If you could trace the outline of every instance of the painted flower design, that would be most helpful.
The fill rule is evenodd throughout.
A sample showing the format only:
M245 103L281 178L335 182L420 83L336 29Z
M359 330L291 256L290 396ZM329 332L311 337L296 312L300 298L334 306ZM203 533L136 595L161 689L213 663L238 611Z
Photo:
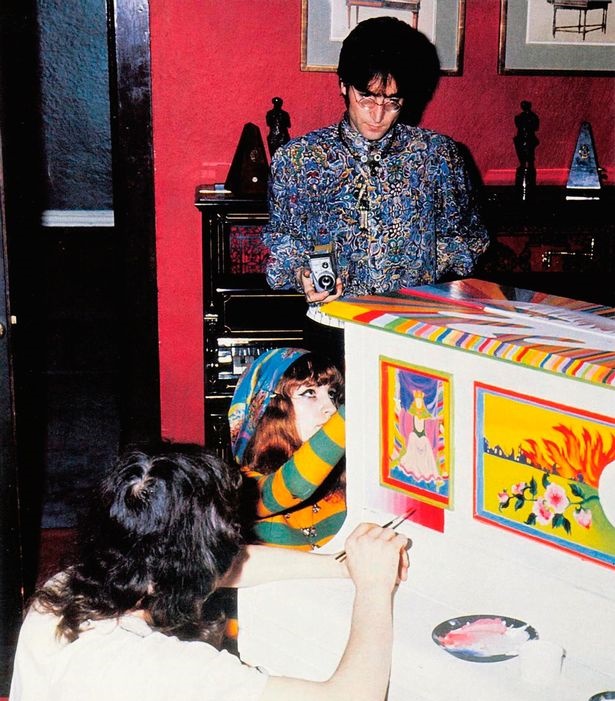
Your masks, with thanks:
M591 510L587 509L579 508L574 511L573 514L575 521L581 526L587 529L591 528L592 520L592 514Z
M500 492L498 492L498 499L500 506L505 506L509 503L510 497L506 489L502 489L504 490Z
M540 498L535 501L532 511L532 513L535 517L536 522L542 525L549 525L553 519L553 511L549 508L549 504L546 498Z
M557 484L551 483L546 488L544 497L546 502L553 512L559 514L563 513L570 504L570 502L563 487Z
M531 504L531 510L525 520L526 525L549 527L556 529L562 528L566 533L571 533L571 520L565 515L569 509L574 508L573 515L574 521L580 526L588 530L592 525L592 511L587 507L590 502L599 498L594 495L588 494L583 485L576 482L568 483L567 488L557 483L551 481L549 474L545 472L542 477L541 483L542 491L534 477L529 482L517 482L497 493L498 501L498 508L501 512L512 505L515 511L519 511L527 505Z

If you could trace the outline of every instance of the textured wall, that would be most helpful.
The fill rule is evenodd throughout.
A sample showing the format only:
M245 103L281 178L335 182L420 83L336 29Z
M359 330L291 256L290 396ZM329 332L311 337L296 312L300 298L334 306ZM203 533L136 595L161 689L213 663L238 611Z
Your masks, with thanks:
M48 199L45 208L62 210L85 209L112 209L111 159L106 18L106 0L39 0L38 5L41 46L41 89L47 171Z
M194 206L194 188L199 183L225 179L244 123L255 122L266 137L265 116L272 96L281 95L292 118L292 137L339 119L343 109L335 74L300 71L301 0L180 0L165 3L151 2L152 60L158 279L162 418L164 436L185 440L203 439L203 403L202 296L200 217ZM513 178L517 162L512 140L515 131L513 120L522 99L530 99L541 120L536 164L543 173L561 178L569 166L581 121L591 121L601 165L615 166L615 135L612 128L615 106L612 77L497 75L500 0L467 0L464 72L461 77L444 77L422 123L447 134L468 145L485 179Z

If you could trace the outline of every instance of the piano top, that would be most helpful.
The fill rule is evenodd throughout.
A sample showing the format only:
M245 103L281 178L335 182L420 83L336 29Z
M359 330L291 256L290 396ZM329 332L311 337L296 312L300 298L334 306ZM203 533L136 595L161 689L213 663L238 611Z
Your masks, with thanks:
M391 296L346 297L323 306L323 311L332 316L350 322L378 328L396 334L410 336L429 342L490 356L585 380L592 383L615 386L615 308L473 279L455 282L404 289Z

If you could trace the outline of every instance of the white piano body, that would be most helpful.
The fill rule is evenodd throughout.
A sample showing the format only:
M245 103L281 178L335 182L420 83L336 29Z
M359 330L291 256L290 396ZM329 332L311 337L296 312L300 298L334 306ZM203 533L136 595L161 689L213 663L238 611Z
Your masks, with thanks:
M330 553L342 549L345 536L359 521L383 523L415 502L418 514L399 528L412 538L410 580L399 588L395 601L395 642L389 701L524 701L533 697L556 701L583 701L602 691L615 690L615 527L605 519L600 502L614 499L613 489L584 504L594 517L591 527L577 523L572 504L560 514L558 527L514 521L517 501L506 475L531 468L512 464L500 481L511 498L506 509L495 508L486 493L489 476L480 469L487 428L492 431L488 402L501 391L512 407L509 420L516 426L527 400L534 411L572 417L601 432L606 445L610 435L615 448L615 310L471 280L418 288L394 298L368 298L331 303L326 311L346 320L347 518L343 531L323 550ZM278 674L325 680L335 669L347 640L353 591L350 581L328 580L276 583L239 592L240 653L244 661ZM382 433L390 400L382 396L387 365L398 365L412 373L432 375L446 385L449 486L448 503L425 506L424 500L382 483L382 470L387 458ZM561 645L567 653L561 677L544 688L521 680L519 658L481 664L452 657L432 640L432 630L441 622L468 614L502 615L529 623L541 638ZM602 528L601 545L586 547L585 531ZM541 480L533 494L526 489L525 510L540 496ZM550 482L566 486L570 502L574 501L569 484L553 475ZM561 527L568 517L569 529Z

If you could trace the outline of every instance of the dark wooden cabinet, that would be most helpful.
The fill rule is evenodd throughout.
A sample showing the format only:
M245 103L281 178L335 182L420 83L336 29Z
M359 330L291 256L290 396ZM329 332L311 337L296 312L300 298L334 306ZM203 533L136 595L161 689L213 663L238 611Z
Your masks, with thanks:
M273 291L267 285L264 273L267 252L261 242L261 230L267 219L267 206L264 197L240 197L224 193L204 192L201 185L196 191L196 205L202 215L203 299L203 324L205 359L205 438L207 446L228 457L228 431L227 412L238 378L253 358L268 349L281 346L301 346L306 306L304 296L291 291Z
M514 187L491 187L484 190L484 219L491 236L491 246L481 260L473 276L519 287L615 306L615 188L603 188L598 200L566 200L567 192L563 187L539 187L528 201L521 201Z
M205 356L205 425L207 446L227 456L228 444L228 408L238 377L255 356L272 347L301 345L303 318L306 310L304 296L296 293L269 290L263 273L267 252L261 241L261 231L268 218L265 198L261 196L241 197L226 193L214 193L200 185L196 192L196 205L202 214L203 286L203 325ZM530 201L522 202L513 187L484 188L484 217L493 242L472 276L507 284L615 306L615 205L614 188L605 188L597 201L567 201L565 188L538 188Z

